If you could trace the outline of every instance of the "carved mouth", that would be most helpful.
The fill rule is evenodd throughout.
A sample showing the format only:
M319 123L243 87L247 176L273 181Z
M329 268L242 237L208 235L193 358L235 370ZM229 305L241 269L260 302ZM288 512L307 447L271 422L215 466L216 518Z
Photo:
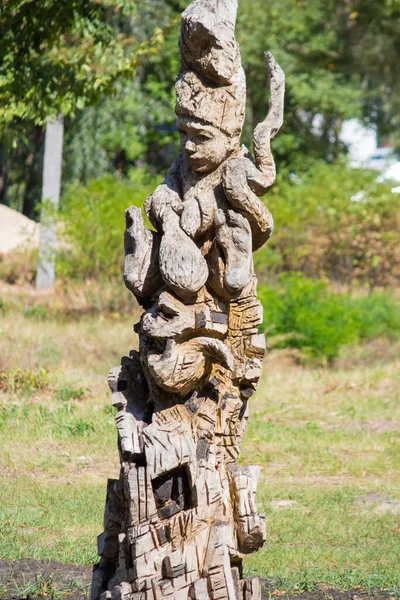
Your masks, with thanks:
M193 150L187 149L185 151L188 158L188 160L195 161L201 160L201 157L197 156L197 149Z
M212 163L204 158L197 155L197 152L191 153L187 152L187 160L190 166L196 171L203 171L212 170L214 167Z

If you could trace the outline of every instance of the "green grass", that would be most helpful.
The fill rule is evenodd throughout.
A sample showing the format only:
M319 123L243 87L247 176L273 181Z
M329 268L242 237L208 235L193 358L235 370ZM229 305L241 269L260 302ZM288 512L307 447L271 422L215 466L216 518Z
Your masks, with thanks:
M48 574L44 575L36 575L35 577L21 584L14 582L14 588L20 597L32 596L36 598L47 598L50 600L57 600L60 598L65 598L66 594L76 591L82 592L87 594L88 590L86 588L85 584L78 580L70 580L67 586L62 582L58 581L58 578L52 574ZM8 589L3 592L6 593Z
M12 488L7 477L0 478L2 490L0 497L2 505L1 515L2 523L0 538L3 560L14 560L21 557L39 559L48 558L68 564L90 564L97 561L93 535L101 523L102 501L104 495L104 486L98 482L80 480L75 483L58 481L56 477L52 481L46 482L29 479L25 474L20 477L14 477Z
M355 510L355 501L361 490L356 486L341 486L337 488L326 485L312 485L309 490L303 486L286 486L276 487L271 490L264 489L262 495L267 522L268 536L265 547L258 553L247 560L246 565L248 574L261 574L273 580L278 587L291 590L298 586L301 590L310 589L321 582L341 588L351 588L361 584L364 588L389 587L400 591L400 576L398 570L400 559L400 549L398 527L398 517L391 515L362 514ZM270 500L288 498L297 503L291 507L281 510L272 508Z
M242 448L241 461L262 465L258 499L266 514L268 538L263 549L246 560L247 573L260 573L273 580L278 588L304 590L313 588L320 582L342 588L349 588L360 585L366 588L388 587L400 591L400 513L383 512L379 504L362 505L357 499L371 492L383 493L392 499L400 499L400 443L399 362L384 355L372 365L352 365L352 355L358 353L350 351L341 361L348 368L317 369L267 363L259 391L254 401L249 424ZM282 500L292 501L285 506Z
M258 394L251 400L251 415L240 458L241 464L261 464L258 499L266 514L268 537L263 550L245 560L245 570L272 579L277 589L306 590L323 583L342 588L355 587L400 589L400 514L379 510L379 505L360 504L357 499L371 492L385 493L391 499L400 499L400 461L399 342L377 341L366 346L349 348L331 368L297 366L288 356L289 350L275 351L268 356ZM35 320L18 309L8 309L0 319L0 371L8 375L0 379L0 500L0 555L5 561L27 557L56 560L64 563L89 565L96 560L96 536L101 532L107 477L117 477L119 468L115 428L106 381L107 373L135 343L129 319L96 318ZM27 375L28 386L21 385L21 371Z

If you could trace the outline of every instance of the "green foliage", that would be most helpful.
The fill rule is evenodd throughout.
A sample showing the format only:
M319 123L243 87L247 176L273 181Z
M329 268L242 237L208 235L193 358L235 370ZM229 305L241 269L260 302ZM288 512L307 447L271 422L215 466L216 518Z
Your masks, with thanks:
M44 122L48 116L60 112L66 115L98 101L101 97L112 92L116 81L122 77L132 77L143 55L153 51L163 40L162 30L156 29L152 38L139 44L135 43L129 23L135 12L135 2L83 0L43 0L39 4L28 0L13 0L3 5L0 23L1 28L0 45L2 60L0 67L0 122L8 123L15 118L30 119L38 123Z
M66 182L80 182L87 183L90 179L99 178L99 174L113 172L121 176L129 176L130 171L138 164L146 163L152 170L160 171L169 167L168 162L172 162L177 146L177 135L175 123L173 88L170 84L166 92L159 83L158 90L148 90L145 83L134 81L126 85L112 98L105 99L98 105L81 112L76 119L71 119L66 128L65 148L63 170Z
M35 249L30 250L26 249L16 250L9 253L0 254L0 279L10 284L32 284L35 279L37 260L37 250Z
M274 150L279 160L296 169L319 157L329 160L338 156L341 146L338 136L343 119L360 116L362 99L360 85L361 77L358 69L346 69L347 63L351 61L351 42L348 29L350 23L351 3L338 3L333 0L313 0L305 3L292 0L273 0L267 4L254 0L245 0L240 4L238 30L250 92L249 97L249 134L257 123L264 118L267 109L266 94L266 74L262 59L263 51L268 49L273 53L286 73L286 94L285 123L282 131L274 143Z
M0 66L0 98L4 101L0 110L0 202L5 203L33 219L38 219L37 206L41 197L44 124L48 116L61 111L65 118L64 143L63 186L73 182L85 182L109 172L127 175L129 168L139 159L159 169L164 168L176 144L177 135L175 126L173 82L178 69L178 39L180 1L171 5L165 0L114 0L73 1L56 3L51 0L37 4L25 1L7 3L0 18L0 46L4 59ZM21 54L20 46L27 50ZM14 67L16 60L21 68Z
M272 275L284 271L300 271L308 277L327 278L349 286L354 282L365 284L371 289L378 286L397 285L400 281L400 249L398 232L400 228L400 195L391 193L389 184L376 183L376 174L348 167L340 163L329 165L318 161L313 167L299 176L290 178L287 172L281 172L277 182L266 197L266 201L275 219L275 232L268 244L255 254L255 266L263 281L269 281Z
M381 140L391 140L398 148L400 144L400 81L398 75L400 68L400 54L398 50L398 24L400 16L400 0L370 0L367 4L361 0L353 0L352 13L353 18L352 37L353 44L352 61L359 65L363 80L363 114L365 122L375 124ZM350 63L347 68L351 68Z
M8 312L11 307L11 303L5 299L0 296L0 311L3 317L4 316L5 316Z
M299 348L305 353L315 356L324 356L331 360L338 354L339 348L343 345L357 340L357 332L351 315L346 311L346 307L336 295L327 293L325 283L305 279L300 275L293 275L287 274L281 277L281 285L275 289L262 286L259 290L259 297L264 307L264 330L270 335L286 334L282 340L277 342L276 347L290 347Z
M142 206L145 199L158 183L137 170L134 180L120 180L111 175L92 181L86 186L75 185L70 187L63 200L62 209L63 228L62 233L63 239L57 265L58 272L62 278L81 279L109 280L115 277L121 278L123 255L123 233L125 228L124 211L129 205Z
M400 308L398 300L389 293L381 293L376 292L366 297L352 298L351 307L353 311L353 318L357 326L359 333L359 337L363 340L367 340L382 336L397 338L400 333Z
M24 305L23 310L24 314L29 318L39 321L45 321L49 316L49 312L47 306L40 304L35 305Z
M178 37L180 12L189 3L185 0L139 0L43 1L38 5L27 0L13 0L4 7L0 21L0 49L4 58L0 68L0 120L10 123L0 143L0 199L35 219L35 206L40 195L43 131L36 123L60 110L66 115L63 184L79 181L85 183L110 171L126 176L133 165L145 162L153 172L160 173L168 166L177 147L177 133L174 124L174 81L179 69ZM273 147L279 170L288 165L292 171L303 171L319 158L332 163L344 149L338 137L343 120L352 117L363 118L366 123L376 125L380 139L399 142L399 58L396 26L400 11L398 0L371 0L367 6L359 0L344 2L324 1L272 0L266 4L258 0L240 0L237 31L247 77L248 105L244 142L250 146L254 126L265 117L267 106L267 79L262 57L264 50L270 49L284 68L287 78L285 124Z
M291 347L300 349L306 355L317 357L325 357L329 362L338 356L341 346L380 336L393 337L400 337L400 304L389 294L375 293L367 297L354 297L349 294L338 294L328 290L326 283L305 278L299 273L286 273L280 277L278 287L259 286L259 297L264 309L263 329L272 339L273 345L277 348Z
M342 148L339 138L342 121L349 118L364 118L365 122L377 125L378 133L398 139L399 108L399 54L396 49L397 39L396 24L400 15L400 3L396 0L371 0L367 5L361 0L338 2L331 0L272 0L267 3L256 0L242 0L239 4L238 33L249 87L247 138L248 143L255 124L264 118L267 106L266 97L266 75L261 56L264 50L271 50L285 71L287 87L284 127L274 143L274 150L279 161L290 165L292 169L298 169L310 164L316 157L330 161L337 158Z
M140 3L140 20L132 23L135 37L143 41L151 35L156 22L168 34L163 41L162 52L154 52L143 57L134 79L119 83L115 88L115 93L112 97L104 99L97 105L78 112L76 118L67 120L65 131L65 147L63 171L65 180L85 182L106 172L116 172L120 175L127 175L134 164L145 162L153 171L160 172L169 167L178 146L178 137L174 110L175 100L174 82L179 69L179 59L178 44L180 20L178 11L180 6L184 8L186 3L176 3L172 6L164 0L145 0Z

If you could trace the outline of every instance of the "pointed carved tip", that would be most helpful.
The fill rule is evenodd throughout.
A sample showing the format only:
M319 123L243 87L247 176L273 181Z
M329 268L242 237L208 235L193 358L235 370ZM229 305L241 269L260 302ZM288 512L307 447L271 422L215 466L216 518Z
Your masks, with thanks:
M276 86L281 84L285 82L285 75L283 70L277 62L273 55L270 51L265 51L264 54L268 75L272 84L272 80Z

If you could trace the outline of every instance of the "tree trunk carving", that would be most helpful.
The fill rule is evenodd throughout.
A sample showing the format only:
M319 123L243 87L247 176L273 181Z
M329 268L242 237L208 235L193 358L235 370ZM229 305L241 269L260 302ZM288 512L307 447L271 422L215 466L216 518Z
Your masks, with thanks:
M271 94L267 117L254 131L255 161L240 141L245 109L246 89L239 48L234 33L238 0L195 0L182 15L181 42L181 70L176 84L178 124L182 147L166 178L145 203L145 210L156 231L146 231L140 211L132 206L126 212L124 281L145 309L136 327L140 342L139 352L132 351L108 377L116 414L121 470L119 479L108 482L103 534L98 537L98 551L101 559L93 573L92 600L157 600L165 597L174 600L250 600L261 598L258 578L242 579L242 559L262 546L266 538L264 517L257 511L255 497L259 467L237 467L236 462L248 415L248 401L256 388L261 372L266 340L257 330L262 321L262 310L257 298L252 252L266 241L273 231L273 218L260 198L275 181L275 167L269 143L283 123L284 74L268 52L266 58Z

